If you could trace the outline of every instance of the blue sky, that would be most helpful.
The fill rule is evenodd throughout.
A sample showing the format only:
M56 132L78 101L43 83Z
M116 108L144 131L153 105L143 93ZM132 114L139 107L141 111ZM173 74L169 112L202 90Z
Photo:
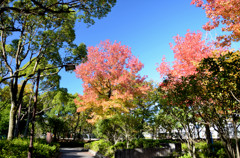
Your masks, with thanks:
M191 0L174 0L170 1L158 0L118 0L115 6L109 14L104 19L96 20L95 24L89 27L85 24L80 22L76 23L75 29L76 31L76 38L75 43L78 44L83 42L88 46L97 46L102 41L108 39L113 42L116 41L128 46L131 48L133 55L137 56L144 65L144 67L140 73L142 75L147 75L149 80L153 80L160 83L160 76L156 70L157 66L156 64L160 62L164 54L168 61L173 61L173 53L168 43L173 43L173 37L177 35L184 36L188 29L195 31L199 30L203 32L202 25L208 21L203 10L192 5L190 5ZM62 77L61 82L61 87L67 88L69 93L78 93L82 94L82 81L75 77L75 73L67 73L63 70L59 73ZM215 31L210 33L215 37Z

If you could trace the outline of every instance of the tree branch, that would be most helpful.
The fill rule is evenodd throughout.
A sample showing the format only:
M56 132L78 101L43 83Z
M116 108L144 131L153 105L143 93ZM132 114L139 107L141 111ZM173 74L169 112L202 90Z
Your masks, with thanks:
M4 38L4 34L2 30L1 33L1 38L2 52L2 56L4 60L5 65L6 65L10 72L11 74L13 71L9 64L8 64L6 52L5 47L5 43L6 39Z
M236 101L240 103L240 100L234 95L232 91L230 91L230 92Z
M1 83L7 80L8 79L10 79L16 77L22 77L26 75L27 74L21 74L23 75L19 75L15 76L16 75L12 76L6 77L0 80L0 84Z
M53 108L54 107L50 107L48 108L42 109L41 111L37 112L36 111L36 115L40 115L41 113L49 110Z

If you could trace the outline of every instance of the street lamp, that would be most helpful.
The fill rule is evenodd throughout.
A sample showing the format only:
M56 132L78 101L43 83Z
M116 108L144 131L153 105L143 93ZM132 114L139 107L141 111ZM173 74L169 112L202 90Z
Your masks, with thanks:
M47 70L45 69L38 69L37 74L37 78L36 87L34 101L33 111L32 118L32 125L30 137L30 141L28 154L28 158L32 158L33 156L33 147L34 133L34 129L35 119L36 113L37 103L38 91L40 76L41 71ZM75 70L75 65L71 63L67 63L66 65L60 65L62 66L48 68L48 69L52 69L60 67L63 68L64 66L66 71Z
M75 65L71 63L67 63L66 65L62 65L65 67L65 71L68 71L75 70Z

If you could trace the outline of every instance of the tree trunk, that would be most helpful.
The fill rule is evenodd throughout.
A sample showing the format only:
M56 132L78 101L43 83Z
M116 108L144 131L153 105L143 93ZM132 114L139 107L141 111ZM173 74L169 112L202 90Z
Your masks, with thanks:
M9 123L8 134L7 138L8 140L12 140L13 138L15 123L15 119L17 108L17 84L15 79L15 81L14 83L14 79L11 79L9 87L10 87L11 104L11 106L9 119Z
M92 126L91 125L90 130L89 134L90 132L89 137L90 142L91 140L92 128Z
M126 144L128 150L129 144L128 135L126 133Z
M225 148L227 152L228 157L231 158L235 158L235 153L233 148L232 147L230 138L229 140L229 135L225 135L227 134L222 131L224 131L222 128L220 132L219 132L221 139L221 140L224 144Z
M32 125L30 139L29 149L28 154L28 158L32 158L33 156L33 149L34 133L35 117L36 113L37 105L38 89L40 76L40 69L38 69L37 77L36 90L35 94L34 103L32 118Z
M32 94L34 93L30 94L28 106L27 119L26 126L25 124L24 138L27 138L29 125L31 114L31 108L33 96L35 94ZM32 84L32 88L31 86L32 91L34 91L35 80Z
M228 157L231 158L235 158L235 152L233 147L232 146L232 142L230 138L229 130L230 130L227 123L229 122L223 122L221 119L216 125L217 129L217 133L218 132L222 142L224 143L224 146L227 152Z
M227 145L228 153L229 157L231 158L235 158L235 153L231 145L231 142L227 142L226 147Z
M205 127L206 131L205 132L207 144L210 145L212 144L211 137L211 133L209 124L205 124Z
M172 133L170 129L168 132L168 135L169 133L168 139L172 139Z
M191 130L189 123L188 125L187 123L187 127L186 125L185 129L187 136L188 147L191 147L189 148L190 150L190 154L192 158L196 158L196 152L195 147L194 136L193 132L195 131Z
M198 124L196 125L197 133L197 139L200 140L201 139L200 134L200 125Z
M77 136L76 131L80 121L80 113L77 113L78 117L77 116L77 121L76 126L75 126L73 131L74 133L74 140L75 140Z
M238 141L237 130L237 118L235 114L234 113L233 120L233 124L234 132L234 136L236 144L236 148L235 146L236 150L235 148L236 152L236 158L240 158L239 149Z
M177 133L178 137L176 137L182 141L183 141L183 138L181 132L179 128L175 128L177 129Z
M16 110L16 106L14 101L12 101L11 106L10 114L9 119L9 123L8 134L7 138L8 140L12 140L13 139L13 135L15 124L15 120Z
M14 133L14 137L18 137L19 131L20 118L21 114L21 109L22 105L21 103L18 109L18 112L16 122Z
M191 142L192 148L192 157L195 158L196 158L196 153L195 146L194 142Z
M192 158L192 149L190 143L189 139L188 141L187 139L188 152L188 153Z
M25 138L27 138L29 125L31 112L31 106L29 103L28 112L27 121L25 126L24 137Z
M196 153L195 144L191 138L189 140L189 136L187 140L187 144L189 151L188 152L192 158L196 158Z
M9 119L9 124L8 135L7 139L10 140L14 139L13 138L15 124L16 114L19 106L22 102L23 95L24 89L28 80L29 79L25 79L23 82L19 92L18 91L18 73L15 73L16 77L11 79L9 86L10 88L11 103L11 107ZM17 70L19 67L19 65L17 65L16 68ZM18 94L18 98L17 96Z
M153 127L152 131L153 129L152 134L152 139L154 139L155 131L155 127L153 125Z
M79 128L79 132L81 139L85 140L84 139L82 131L82 123Z

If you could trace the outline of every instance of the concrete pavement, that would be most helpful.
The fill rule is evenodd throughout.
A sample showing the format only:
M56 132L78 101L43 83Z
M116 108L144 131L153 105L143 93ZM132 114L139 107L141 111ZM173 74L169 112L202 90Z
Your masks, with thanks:
M81 147L76 147L74 148L60 148L60 154L59 158L94 158L94 156L89 152L85 150Z

